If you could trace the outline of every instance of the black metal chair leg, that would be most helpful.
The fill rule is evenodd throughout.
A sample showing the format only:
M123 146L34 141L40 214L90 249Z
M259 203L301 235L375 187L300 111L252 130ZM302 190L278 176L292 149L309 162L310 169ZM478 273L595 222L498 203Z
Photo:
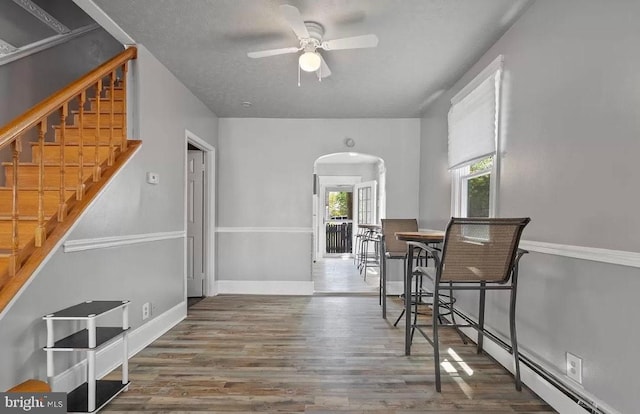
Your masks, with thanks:
M480 285L482 290L480 290L478 324L479 329L478 329L477 352L479 354L481 354L483 350L483 342L484 318L485 308L486 290L484 290L486 283L481 281Z
M432 322L433 328L433 338L434 360L435 381L436 381L435 387L437 392L441 392L440 364L439 347L438 327L439 323L439 306L434 304L439 303L439 292L436 284L433 294L434 295L433 318Z
M397 326L397 325L404 315L405 314L405 310L403 309L396 321L395 321L393 325L394 327Z
M455 319L455 314L453 306L454 297L453 296L453 291L450 287L449 292L449 311L451 315L452 324L454 325L454 328L465 345L468 344L466 337L460 329ZM448 286L452 287L451 281Z
M515 371L514 375L515 379L515 385L517 392L522 390L520 374L519 355L517 340L515 315L516 303L516 297L517 275L518 267L516 263L512 277L512 283L510 307L510 328L511 344L514 361L514 367Z
M413 322L411 334L411 341L412 343L417 323L418 315L418 311L419 301L421 301L421 297L419 289L419 277L415 277L415 292L414 309Z

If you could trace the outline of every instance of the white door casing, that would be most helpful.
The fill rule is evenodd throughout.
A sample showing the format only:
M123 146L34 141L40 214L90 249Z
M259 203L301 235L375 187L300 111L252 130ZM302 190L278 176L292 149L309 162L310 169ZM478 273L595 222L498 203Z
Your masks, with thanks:
M187 157L187 254L186 258L187 262L187 297L199 297L204 296L205 291L204 286L206 275L206 256L204 238L204 224L205 201L204 197L205 189L205 155L203 151L197 150L189 150Z
M213 146L188 130L185 130L185 156L184 207L184 223L185 233L187 233L188 227L188 214L189 210L187 192L188 194L188 144L192 144L203 152L205 168L203 194L204 203L203 222L203 247L204 269L205 276L201 295L210 296L215 296L217 293L215 270L215 228L216 224L215 219L215 200L216 196L215 185L215 172L216 150ZM188 293L188 283L187 279L188 269L188 249L187 236L184 239L184 276L185 280L184 287L184 296L187 297Z
M376 192L377 188L377 183L374 179L373 181L362 182L354 185L353 194L353 210L354 220L353 227L354 247L355 245L355 237L359 230L359 224L377 224L378 220L376 216L377 212L377 196Z

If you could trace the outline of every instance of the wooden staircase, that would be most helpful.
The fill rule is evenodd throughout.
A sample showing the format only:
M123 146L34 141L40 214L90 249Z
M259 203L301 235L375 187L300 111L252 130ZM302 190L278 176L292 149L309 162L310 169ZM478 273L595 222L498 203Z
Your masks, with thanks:
M4 179L0 188L0 312L6 306L33 274L40 264L54 249L60 240L113 175L140 146L140 141L128 140L126 136L126 77L128 60L136 58L136 48L128 49L38 104L0 130L0 156L11 161L2 163ZM31 136L37 136L37 140L30 143L30 159L23 155L24 141ZM48 130L47 126L49 118L53 118L59 123Z

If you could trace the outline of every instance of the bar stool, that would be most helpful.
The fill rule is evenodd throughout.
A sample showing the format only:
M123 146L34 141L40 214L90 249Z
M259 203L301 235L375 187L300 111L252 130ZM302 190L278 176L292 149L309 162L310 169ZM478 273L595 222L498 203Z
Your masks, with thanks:
M366 233L363 239L364 239L363 250L364 248L363 277L366 282L367 274L367 269L370 267L376 267L380 268L380 236L378 232L371 230ZM370 250L373 249L372 253Z
M382 234L380 246L381 263L380 293L379 297L382 307L383 318L386 318L386 294L387 270L387 260L403 260L403 276L406 271L407 249L406 242L395 239L395 233L403 231L412 232L418 231L418 226L417 219L381 219L381 232Z
M519 359L515 320L515 310L519 260L527 251L518 248L521 235L530 218L452 218L447 227L442 252L422 243L408 242L410 246L418 248L435 262L435 267L416 267L413 274L424 276L432 281L433 313L431 324L414 324L412 328L417 329L434 348L434 362L436 378L436 391L441 392L439 345L439 327L452 327L458 330L462 327L470 327L478 330L477 352L482 353L484 335L494 338L496 337L484 328L485 297L487 290L507 290L511 291L509 312L510 328L510 345L504 345L513 356L515 369L514 377L516 390L521 391ZM456 290L479 290L478 322L454 310L452 301L443 298L442 291L448 291L450 297ZM448 307L452 317L451 322L444 323L439 312L442 306ZM459 325L453 318L455 313L467 322ZM426 326L432 328L432 337L425 331Z

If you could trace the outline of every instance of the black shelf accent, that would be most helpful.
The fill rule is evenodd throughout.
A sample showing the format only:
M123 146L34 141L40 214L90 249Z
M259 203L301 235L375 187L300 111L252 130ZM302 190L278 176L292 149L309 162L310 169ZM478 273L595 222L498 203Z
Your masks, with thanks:
M75 333L55 342L52 348L45 347L44 349L65 350L83 350L90 349L88 345L88 329L84 329ZM98 348L102 345L120 335L126 331L120 327L96 327L96 345L94 349Z
M117 395L125 389L128 385L116 380L98 380L96 383L96 399L95 410L90 412L97 411L113 399ZM88 412L88 384L85 382L67 395L67 412Z
M124 306L129 301L91 301L78 304L46 316L43 319L62 318L87 318L91 316L98 316L107 312Z

